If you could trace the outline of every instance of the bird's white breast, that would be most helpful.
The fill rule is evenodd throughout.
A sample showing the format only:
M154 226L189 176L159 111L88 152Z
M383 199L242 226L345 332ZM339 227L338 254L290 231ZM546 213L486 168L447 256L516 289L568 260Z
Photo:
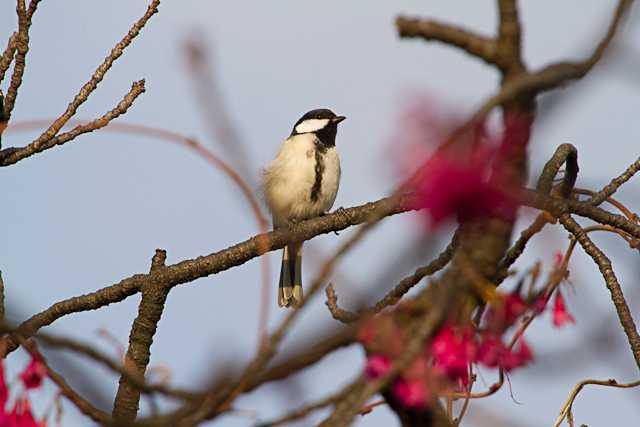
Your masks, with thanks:
M322 155L324 166L319 194L316 200L312 200L311 196L313 187L316 180L316 137L312 134L303 134L290 137L282 146L277 156L264 172L263 181L263 189L266 201L273 216L274 226L285 226L289 220L303 220L317 216L329 210L334 203L338 190L340 175L339 159L335 147L328 147Z

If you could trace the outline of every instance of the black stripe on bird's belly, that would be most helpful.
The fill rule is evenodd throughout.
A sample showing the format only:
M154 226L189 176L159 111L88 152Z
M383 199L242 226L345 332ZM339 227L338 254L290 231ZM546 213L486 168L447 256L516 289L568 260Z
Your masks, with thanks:
M325 167L324 158L327 151L327 146L321 143L315 143L315 178L314 183L311 190L310 198L312 202L316 202L320 199L322 184L322 178L324 173Z

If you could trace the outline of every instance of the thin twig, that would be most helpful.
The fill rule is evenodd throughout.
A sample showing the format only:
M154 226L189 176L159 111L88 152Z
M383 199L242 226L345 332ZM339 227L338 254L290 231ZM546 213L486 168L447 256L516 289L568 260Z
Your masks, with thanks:
M634 321L618 280L612 268L611 261L589 237L578 223L569 215L566 214L560 217L560 221L567 230L572 233L585 251L593 260L597 265L605 281L606 285L610 292L619 320L624 331L627 336L629 343L631 349L637 365L640 369L640 338Z
M617 191L619 187L625 183L635 175L640 169L640 158L633 163L620 175L615 178L607 185L590 199L589 203L595 206L599 205L611 196Z
M14 56L17 48L17 39L18 33L14 32L8 39L7 46L4 51L0 58L0 84L4 80L5 74L10 65L13 61Z
M27 15L25 0L17 0L17 5L16 10L18 18L18 30L16 38L16 50L14 58L14 66L9 87L4 101L4 111L7 121L10 119L13 110L20 86L21 86L26 65L26 58L29 48L29 35L30 21Z
M195 400L199 397L198 393L189 392L185 390L175 389L168 387L162 383L156 384L150 384L143 381L139 375L135 374L128 368L104 354L89 344L80 342L71 338L47 334L36 334L33 339L48 347L67 349L101 364L113 372L129 378L127 379L145 394L157 393L181 400Z
M48 363L46 359L38 350L34 342L25 340L21 338L20 343L32 356L37 356L47 372L47 376L58 386L61 394L65 397L82 413L94 421L103 425L108 424L111 418L108 414L92 405L89 401L76 392L66 381L64 377L55 371Z
M79 125L67 132L58 135L44 141L37 140L22 148L16 148L12 147L0 151L0 167L14 164L21 160L56 146L61 145L73 140L79 135L97 130L106 126L113 120L126 113L138 96L145 92L145 81L141 80L133 83L131 89L123 98L116 107L99 118L88 123Z
M271 421L263 423L259 423L257 427L274 427L298 420L307 416L311 413L319 409L321 409L334 404L344 398L351 390L348 386L342 390L317 401L303 406Z
M634 382L623 384L625 383L618 383L615 379L603 380L588 379L580 382L574 387L562 408L560 414L554 423L553 427L559 427L564 419L571 414L573 404L577 396L586 385L596 385L619 388L631 388L640 386L640 380Z
M379 301L371 308L355 313L343 309L338 306L338 299L334 289L331 283L326 289L327 300L326 304L334 318L345 323L351 323L361 318L365 315L378 313L389 306L397 304L400 300L408 291L425 277L432 275L446 266L452 258L458 245L458 234L456 233L451 241L442 253L428 264L417 269L412 275L408 276L403 279Z

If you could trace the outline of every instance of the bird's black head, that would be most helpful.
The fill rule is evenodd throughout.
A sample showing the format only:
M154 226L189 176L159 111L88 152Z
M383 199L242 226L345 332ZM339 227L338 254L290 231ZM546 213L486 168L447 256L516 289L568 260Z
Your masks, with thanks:
M346 118L343 116L338 116L329 109L314 109L304 114L295 124L292 131L291 136L302 134L310 133L314 134L323 145L328 146L334 146L337 132L337 125Z

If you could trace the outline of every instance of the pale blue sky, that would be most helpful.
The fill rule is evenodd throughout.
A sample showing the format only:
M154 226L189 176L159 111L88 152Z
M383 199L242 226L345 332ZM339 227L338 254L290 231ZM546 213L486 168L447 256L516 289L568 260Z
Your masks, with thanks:
M233 121L249 145L256 171L269 161L297 118L308 109L326 106L348 117L337 136L344 176L335 206L351 206L384 196L394 183L389 143L397 114L411 92L435 93L462 112L470 111L494 90L499 75L482 63L449 48L396 38L393 21L398 13L429 15L491 33L496 23L494 1L413 1L352 3L338 2L205 2L164 0L160 10L82 108L78 117L90 119L112 108L137 78L147 78L147 90L122 121L159 127L194 136L211 145L193 91L182 49L186 40L197 33L213 47L221 86ZM0 170L3 199L0 263L7 289L7 303L15 321L40 310L63 298L90 292L147 269L155 247L166 248L170 263L218 250L256 234L255 222L227 178L187 150L164 142L102 131ZM529 337L536 353L536 364L512 375L513 401L507 387L483 402L474 402L464 425L475 427L482 410L512 417L512 425L533 426L550 425L575 382L588 377L626 381L638 376L598 271L578 249L572 269L575 291L567 303L575 312L578 324L557 332L546 318L532 327ZM255 345L259 297L259 264L256 259L239 268L180 287L171 292L152 350L152 364L170 367L175 384L184 387L201 383L203 375L227 360L248 360ZM14 116L15 121L58 116L113 46L147 7L144 1L44 0L34 20L27 71ZM531 148L533 177L558 144L569 141L579 147L581 172L578 185L597 189L638 157L640 90L636 61L621 61L595 71L586 81L563 92L571 98L535 133ZM546 1L522 1L526 62L535 68L554 60L581 57L601 34L613 6L597 0ZM362 351L355 348L341 351L284 387L268 386L238 402L238 407L256 410L262 420L336 389L362 366ZM386 271L385 258L414 241L415 222L407 215L387 220L343 261L340 268L350 277L349 283L335 283L346 307L366 295L372 301L384 291L370 288L380 273ZM637 390L585 389L575 407L576 421L595 426L640 421ZM139 299L135 297L95 312L77 314L56 322L51 331L97 341L96 330L106 328L125 344ZM596 237L610 252L637 319L640 314L636 285L638 256L616 238ZM285 347L309 338L315 328L335 325L318 297L285 342ZM549 262L554 251L567 243L563 233L548 230L519 264L524 269L538 258ZM640 31L632 25L640 16L635 8L622 34L619 51L632 56L640 52ZM107 400L115 393L117 378L81 361L71 367L91 369ZM0 40L5 40L15 27L14 1L0 3ZM388 425L395 417L385 408L379 408L356 423L369 426ZM313 244L327 253L350 233L315 238ZM638 184L630 183L618 197L639 211ZM24 145L34 135L13 132L4 138L4 145ZM65 413L64 426L88 425L71 407ZM251 425L248 418L228 416L218 422L226 427ZM282 316L271 293L271 327ZM304 273L309 280L319 260L308 258ZM37 408L43 407L52 386L41 393ZM438 250L445 236L429 237ZM598 330L598 350L589 346ZM80 389L83 376L70 379ZM483 373L488 382L495 373ZM270 256L275 271L277 256Z

